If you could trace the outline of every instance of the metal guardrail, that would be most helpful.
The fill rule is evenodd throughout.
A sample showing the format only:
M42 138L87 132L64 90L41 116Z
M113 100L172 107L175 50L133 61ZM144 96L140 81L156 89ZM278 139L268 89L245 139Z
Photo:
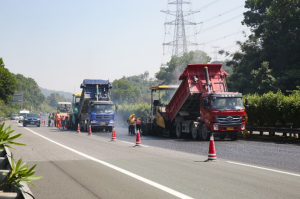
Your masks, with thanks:
M297 134L299 138L300 130L300 128L292 128L276 127L267 127L251 126L247 126L246 129L248 132L249 130L251 135L254 132L252 131L256 131L260 132L260 135L263 135L263 132L269 132L269 135L274 136L276 132L277 133L283 133L284 136L287 136L287 133L292 134Z

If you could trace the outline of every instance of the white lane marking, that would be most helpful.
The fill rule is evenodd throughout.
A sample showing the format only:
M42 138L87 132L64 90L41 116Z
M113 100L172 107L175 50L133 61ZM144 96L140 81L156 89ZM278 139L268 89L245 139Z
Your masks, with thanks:
M80 155L94 161L111 168L116 170L122 173L141 181L157 188L161 190L171 194L179 198L186 199L192 199L192 198L188 196L174 190L162 185L150 180L123 169L93 157L83 153L71 148L52 140L29 129L25 127L25 129L26 129L35 134L49 141L62 147Z
M134 143L125 141L120 141L128 144L134 145ZM148 147L150 146L144 145L140 145L144 147Z
M226 161L227 162L233 164L244 166L255 168L259 169L266 170L279 173L290 175L300 177L300 174L291 173L278 170L266 168L252 165L245 164L236 162Z

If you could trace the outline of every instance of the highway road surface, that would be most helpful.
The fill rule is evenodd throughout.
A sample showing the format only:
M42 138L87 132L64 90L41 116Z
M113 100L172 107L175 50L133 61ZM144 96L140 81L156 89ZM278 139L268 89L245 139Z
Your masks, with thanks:
M300 168L299 145L295 144L248 142L244 140L239 140L235 142L227 141L215 141L218 162L206 162L209 142L160 138L158 137L142 136L142 146L135 146L135 136L129 136L126 128L116 128L117 139L115 142L111 141L111 133L105 132L94 132L91 137L85 132L80 133L70 130L63 131L56 128L43 126L39 127L32 126L24 127L15 121L8 121L5 125L11 125L15 132L24 134L15 141L27 144L27 146L15 146L16 150L10 149L16 159L21 158L31 166L37 163L36 174L44 178L32 182L38 187L29 186L36 199L94 199L101 198L115 199L156 198L160 199L175 198L220 198L224 199L243 198L300 198Z

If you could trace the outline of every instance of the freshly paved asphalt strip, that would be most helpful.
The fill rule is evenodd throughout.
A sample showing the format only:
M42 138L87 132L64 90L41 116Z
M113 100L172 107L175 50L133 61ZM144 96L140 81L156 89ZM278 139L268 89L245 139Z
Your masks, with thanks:
M24 128L12 122L7 122L12 124L17 133L24 133L17 142L26 143L26 147L16 146L17 150L11 150L16 158L22 158L31 165L37 163L36 174L44 177L34 182L38 188L30 187L36 198L183 198L187 197L194 198L299 198L300 178L286 174L263 169L240 165L245 163L233 164L218 158L219 162L204 162L208 157L151 146L147 147L135 147L118 139L112 143L109 138L100 132L88 137L86 133L78 134L74 131L61 131L52 127L32 127Z

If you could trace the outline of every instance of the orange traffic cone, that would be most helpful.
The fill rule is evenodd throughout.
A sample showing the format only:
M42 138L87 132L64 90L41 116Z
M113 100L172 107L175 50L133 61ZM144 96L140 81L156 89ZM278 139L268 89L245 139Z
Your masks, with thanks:
M213 161L217 161L217 159L214 143L214 137L212 133L210 137L210 143L209 148L208 159L204 162Z
M134 146L141 146L141 142L139 130L138 130L136 134L136 145Z
M90 124L89 127L88 135L92 135L92 131L91 126Z
M80 124L78 122L77 133L80 133Z
M113 127L112 136L111 141L116 141L115 127Z

